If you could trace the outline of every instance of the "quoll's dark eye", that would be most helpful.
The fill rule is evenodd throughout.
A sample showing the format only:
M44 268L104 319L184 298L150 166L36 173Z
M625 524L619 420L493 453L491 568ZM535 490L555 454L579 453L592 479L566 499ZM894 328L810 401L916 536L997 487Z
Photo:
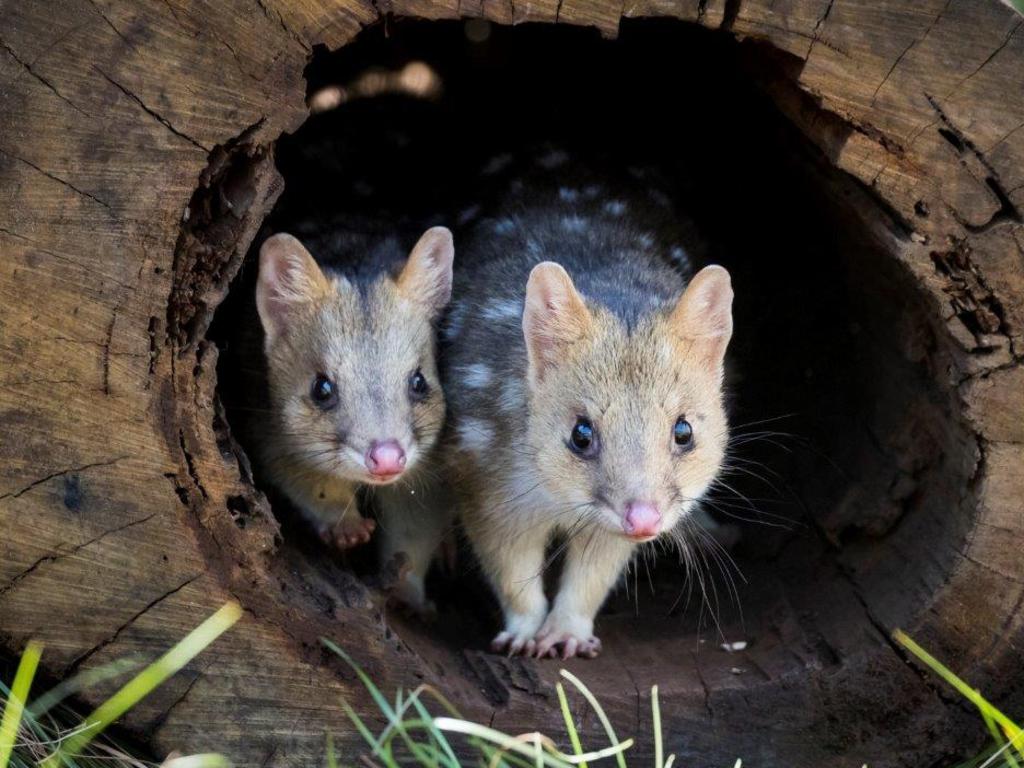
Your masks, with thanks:
M336 405L338 400L336 387L332 381L326 376L318 373L312 385L310 394L312 399L317 406L324 410L328 410L332 408Z
M422 399L429 393L430 388L428 383L421 371L418 368L411 376L409 380L409 386L410 392L415 398Z
M592 455L596 449L596 438L594 428L590 421L581 417L577 419L570 436L570 447L575 453L585 456Z
M673 430L673 438L676 445L683 448L688 448L692 446L693 440L693 430L689 422L680 416L675 423Z

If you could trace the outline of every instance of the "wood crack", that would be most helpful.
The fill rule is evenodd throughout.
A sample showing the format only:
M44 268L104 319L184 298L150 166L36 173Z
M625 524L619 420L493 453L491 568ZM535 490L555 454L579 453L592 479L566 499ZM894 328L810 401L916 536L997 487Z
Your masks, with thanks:
M166 723L170 716L171 712L186 700L198 681L205 675L207 666L191 680L182 694L169 705L163 713L152 726L151 730L155 732Z
M966 221L956 209L946 204L954 218L970 233L981 233L1006 222L1021 223L1024 219L1001 184L998 173L982 152L948 116L934 97L925 92L925 97L936 113L938 119L946 128L939 133L945 140L950 143L961 156L967 150L973 155L987 172L984 182L1000 206L986 221L976 225Z
M0 595L8 593L20 582L43 565L71 556L109 536L146 522L154 517L159 513L152 514L106 531L81 544L77 545L65 552L55 552L39 558L5 585L0 591Z
M91 463L58 471L36 480L23 487L19 490L6 493L0 496L0 501L10 498L18 498L38 486L58 477L61 477L69 474L82 472L92 468L112 465L127 458L127 456L121 456L109 460Z
M178 129L168 120L147 105L133 92L113 79L97 66L93 65L93 69L112 85L137 104L141 109L159 122L173 134L209 154L211 150L187 134Z
M953 0L947 0L946 3L929 25L921 37L912 41L896 59L891 66L885 76L876 88L873 94L870 104L873 106L881 89L890 78L903 59L916 47L925 41L950 5Z
M116 27L94 0L86 0L88 2L111 30L127 45L133 49L135 48L134 44Z
M77 194L103 206L108 210L112 211L112 205L92 194L80 189L66 180L51 173L22 157L0 149L0 154L16 159L35 170L46 177L63 185Z
M34 78L42 84L61 100L80 113L88 117L93 117L89 113L79 107L73 102L62 94L51 82L36 71L30 64L19 57L5 40L0 37L0 46L20 65Z
M310 45L300 36L289 28L280 12L275 10L272 15L264 0L255 0L256 4L268 19L273 21L275 19L285 33L293 39L308 53L312 51Z
M91 649L77 657L72 661L65 671L65 676L69 676L76 671L95 654L117 641L121 634L142 616L159 604L199 579L204 573L199 573L190 577L180 584L172 588L151 601L122 624L109 636Z
M943 98L944 101L959 90L966 83L978 74L1007 46L1014 36L1024 23L1024 21L1019 21L1011 30L997 48L974 70L968 75L960 80Z

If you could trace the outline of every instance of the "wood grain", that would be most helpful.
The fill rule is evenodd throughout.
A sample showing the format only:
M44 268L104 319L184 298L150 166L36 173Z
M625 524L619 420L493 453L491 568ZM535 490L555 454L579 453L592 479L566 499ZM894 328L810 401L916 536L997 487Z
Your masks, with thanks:
M228 598L247 608L243 622L125 722L161 750L222 750L240 765L306 765L322 760L325 729L333 731L349 757L360 741L340 713L340 695L368 708L351 674L321 652L318 636L340 637L387 689L431 679L451 691L466 714L514 731L536 727L560 730L552 705L553 668L480 656L460 659L410 632L405 643L389 629L364 587L341 570L325 573L279 552L277 527L261 494L253 488L216 411L215 350L203 340L208 320L279 189L271 163L272 140L305 120L303 69L315 44L338 48L386 12L421 18L485 17L501 23L540 21L592 26L614 37L622 17L673 16L768 46L784 57L786 76L762 83L777 105L863 197L850 210L913 283L935 322L934 373L966 425L961 470L973 478L938 515L964 507L967 545L939 578L869 569L849 575L845 597L820 609L840 616L839 602L871 619L822 639L840 659L832 670L806 668L789 628L777 628L779 645L792 644L795 661L769 669L756 685L696 662L688 679L656 680L657 658L610 662L597 675L616 682L607 706L622 728L647 728L641 705L648 684L660 681L673 749L709 763L737 757L766 764L783 754L791 765L922 764L962 732L963 715L940 700L884 641L887 583L925 578L929 595L906 628L1001 701L1024 705L1019 666L1024 624L1022 493L1024 293L1024 35L1021 16L994 0L775 0L488 2L263 0L244 2L83 0L0 4L0 448L0 638L16 653L31 636L45 642L47 669L57 676L136 652L152 658ZM864 713L860 741L829 719L836 708ZM202 218L212 197L235 204L228 219ZM843 651L852 633L872 631L871 642Z

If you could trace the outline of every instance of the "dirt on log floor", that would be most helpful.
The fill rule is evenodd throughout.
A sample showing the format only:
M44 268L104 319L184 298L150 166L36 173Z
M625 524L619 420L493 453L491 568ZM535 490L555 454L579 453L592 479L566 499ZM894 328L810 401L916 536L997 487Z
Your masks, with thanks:
M27 3L0 2L0 568L0 642L15 653L32 637L44 641L46 671L59 677L134 653L154 658L227 599L238 599L246 613L237 627L125 719L159 751L223 751L239 765L321 765L327 729L347 756L361 743L340 709L342 695L379 724L353 675L321 649L321 635L344 644L385 690L430 680L450 694L465 715L517 733L526 727L561 732L552 692L558 665L505 659L447 643L380 612L369 589L349 572L282 544L278 526L232 435L217 396L217 348L206 339L209 323L283 185L274 164L274 141L306 120L304 71L316 44L338 49L385 16L583 25L615 38L623 18L672 17L750 41L773 53L757 84L814 149L825 168L817 183L852 236L846 259L876 266L863 277L862 296L886 297L870 331L894 368L877 371L880 422L899 426L878 450L885 457L924 456L903 469L915 482L908 492L861 483L818 523L831 553L788 578L784 562L764 577L785 579L805 609L764 616L770 638L743 658L759 674L730 675L734 663L685 646L669 661L652 651L568 665L597 689L620 731L647 735L646 688L659 682L669 750L706 764L931 766L980 743L979 725L887 640L897 624L1012 712L1024 708L1020 662L1024 632L1024 218L1024 19L996 0L937 0L917 3L798 0L453 2L371 0L223 2L89 0ZM882 491L902 505L898 523L863 521L862 513ZM693 70L663 75L668 83L702 76ZM601 727L588 716L581 725L596 743Z

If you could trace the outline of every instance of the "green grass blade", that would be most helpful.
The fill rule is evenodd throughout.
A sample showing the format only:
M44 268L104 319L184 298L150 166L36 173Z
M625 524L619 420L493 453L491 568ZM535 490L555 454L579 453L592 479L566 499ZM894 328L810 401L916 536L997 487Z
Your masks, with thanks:
M411 701L415 709L427 726L430 734L433 740L440 748L444 752L449 768L459 768L459 761L443 732L435 726L433 720L426 708L419 699L420 691L424 690L423 685L411 694Z
M330 650L344 660L353 670L373 699L377 706L390 722L396 722L396 714L387 700L369 677L353 659L350 655L329 639L321 637L321 642Z
M328 768L339 768L332 735L328 732L326 736L326 759Z
M353 670L375 702L378 708L386 717L389 723L381 735L370 742L374 755L383 759L390 765L397 764L392 754L391 745L394 735L399 736L412 754L421 764L430 768L437 766L437 762L429 752L424 750L423 746L413 741L403 725L401 713L392 707L386 698L369 677L347 652L327 638L321 638L321 642L330 650L344 660ZM355 715L354 709L347 705L350 719ZM399 691L397 701L401 703L401 694Z
M583 753L582 745L567 701L564 689L561 683L557 683L556 687L559 703L568 734L575 756L580 757ZM580 762L580 768L587 768L586 762Z
M107 727L182 668L238 621L242 614L242 608L236 603L227 603L156 661L144 669L85 719L89 729L67 740L44 764L44 768L56 768L62 763L77 756L86 745Z
M1021 768L1012 753L1012 743L1006 739L996 723L987 712L983 711L981 714L986 726L991 734L997 751L984 765L991 765L996 758L1001 754L1004 764L1009 768Z
M223 755L212 753L207 753L173 758L162 763L160 768L231 768L231 763Z
M526 746L521 738L510 736L492 728L460 719L441 717L434 720L436 726L444 731L465 734L495 745L501 748L532 759L534 755L533 750ZM588 752L576 756L561 753L551 745L545 744L544 765L553 768L565 768L569 766L580 766L583 762L611 757L632 747L634 743L633 739L627 739L618 745Z
M0 724L0 768L7 768L12 754L31 684L37 670L42 651L42 645L30 640L22 654Z
M662 738L661 717L658 693L658 685L653 685L651 691L652 719L655 748L655 764L656 768L664 768L664 759Z
M346 699L342 698L341 703L342 707L346 714L353 723L360 734L372 749L375 754L378 750L379 746L377 739L365 724Z
M1006 716L992 705L977 691L956 675L914 641L901 630L895 630L892 638L908 649L911 653L976 706L984 719L996 723L1010 742L1014 745L1019 755L1024 759L1024 731Z
M133 659L120 659L93 669L86 670L60 683L50 690L35 699L29 707L26 714L38 719L69 697L74 695L88 688L118 677L141 666L141 662Z
M574 675L567 670L561 668L560 675L574 685L585 698L595 713L603 727L612 745L617 747L620 743L608 717L597 699L589 689ZM616 758L619 768L626 768L626 762L623 752L618 752Z

